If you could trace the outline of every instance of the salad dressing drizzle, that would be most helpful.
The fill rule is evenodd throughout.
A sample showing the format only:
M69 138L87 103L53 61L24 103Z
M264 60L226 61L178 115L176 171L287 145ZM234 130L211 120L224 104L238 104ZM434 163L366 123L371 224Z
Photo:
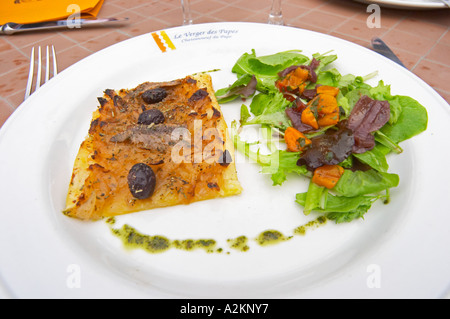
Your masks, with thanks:
M241 252L246 252L250 250L249 238L244 235L227 239L228 248L226 251L223 247L218 247L216 239L178 239L172 240L162 235L151 235L140 232L130 225L126 224L119 228L113 228L116 222L114 217L106 219L106 223L109 224L112 234L119 238L127 250L141 249L149 253L156 254L165 252L171 249L177 249L190 252L198 250L203 250L207 253L223 253L230 254L230 249ZM292 234L288 236L277 230L271 229L263 231L252 240L261 247L271 246L276 244L280 244L291 239L297 235L305 235L308 230L316 229L321 226L326 224L327 219L323 215L319 217L295 228Z

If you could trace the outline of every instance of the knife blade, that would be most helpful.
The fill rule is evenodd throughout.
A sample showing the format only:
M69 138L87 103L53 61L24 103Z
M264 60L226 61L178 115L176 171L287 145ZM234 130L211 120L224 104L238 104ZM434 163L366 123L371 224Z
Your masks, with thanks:
M377 37L373 37L371 41L371 44L374 50L375 51L380 54L386 57L402 66L406 68L404 64L401 61L392 51L386 44L384 41Z
M4 34L9 35L22 32L45 30L58 29L67 28L71 29L84 27L89 26L104 25L106 24L123 22L128 20L128 18L103 18L101 19L70 19L51 21L36 23L25 24L21 24L10 22L0 26L0 34Z

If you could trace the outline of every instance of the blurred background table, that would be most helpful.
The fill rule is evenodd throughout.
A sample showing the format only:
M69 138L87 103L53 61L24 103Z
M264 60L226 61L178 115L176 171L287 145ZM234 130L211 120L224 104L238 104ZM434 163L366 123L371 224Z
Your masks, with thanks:
M287 25L320 32L350 41L366 47L370 47L370 40L374 35L382 38L400 58L406 67L435 89L450 104L450 9L426 10L407 10L381 7L381 23L379 28L368 28L367 19L372 12L367 12L367 4L346 0L283 0L282 5L284 20ZM183 20L180 0L106 0L97 18L112 17L129 17L128 23L120 26L26 33L9 36L0 36L0 127L23 101L28 74L30 54L32 46L54 45L57 52L59 72L95 52L120 41L153 31L181 25ZM195 23L201 23L235 21L266 23L272 0L191 0L192 17Z

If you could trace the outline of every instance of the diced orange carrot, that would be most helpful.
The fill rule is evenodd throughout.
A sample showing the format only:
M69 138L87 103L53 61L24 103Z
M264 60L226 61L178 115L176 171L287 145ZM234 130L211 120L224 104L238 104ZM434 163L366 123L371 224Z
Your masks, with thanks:
M308 125L314 128L314 129L318 129L319 127L319 125L315 116L313 112L312 111L310 106L309 106L302 112L301 116L301 120L303 123Z
M306 82L310 73L306 70L301 68L298 68L288 74L283 80L280 80L276 82L276 87L281 91L293 91L298 89L300 94L301 94L306 86Z
M313 175L312 180L315 184L331 189L335 186L344 172L344 168L338 165L323 165L323 166L316 168Z
M326 94L331 95L335 97L337 96L339 92L339 88L331 86L323 85L318 87L317 88L316 90L317 94Z
M339 110L338 104L336 98L333 96L326 94L319 94L318 103L318 108L317 108L319 113L327 114L329 113L338 112Z
M302 80L302 82L304 82L308 79L309 75L309 71L305 69L299 67L296 69L295 70L293 75L298 78Z
M339 121L339 107L336 99L334 96L327 94L318 94L317 110L318 114L317 122L320 127L327 126L336 125Z
M338 112L335 112L327 114L323 115L320 115L318 120L317 121L320 127L330 126L335 125L339 122L339 114Z
M285 131L284 135L285 143L286 141L287 150L293 152L299 152L303 150L307 145L311 144L311 141L302 133L296 129L292 127L288 127Z

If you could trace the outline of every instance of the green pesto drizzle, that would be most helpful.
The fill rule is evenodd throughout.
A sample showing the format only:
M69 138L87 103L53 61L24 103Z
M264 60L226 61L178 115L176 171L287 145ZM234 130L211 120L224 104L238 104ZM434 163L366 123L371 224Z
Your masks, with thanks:
M126 224L119 228L113 228L115 222L115 218L107 218L106 223L110 225L112 233L122 240L124 246L128 249L142 249L150 253L162 253L171 249L177 249L187 251L191 251L201 249L208 253L220 253L225 252L223 248L217 247L217 242L213 239L194 239L172 240L160 235L149 235L140 233L134 228ZM305 235L308 230L317 228L322 225L326 224L328 218L321 216L316 219L297 227L293 231L293 235L287 236L277 230L266 230L262 232L254 239L257 244L261 246L267 246L281 243L291 239L295 235ZM249 240L246 236L237 236L239 237L227 239L227 242L230 249L245 252L250 249Z
M221 71L221 69L211 69L211 70L199 72L193 74L194 76L200 74L205 74L215 72Z
M305 235L307 230L314 228L317 228L327 222L327 218L323 216L321 216L316 219L309 222L294 229L294 234L299 235Z
M129 249L135 249L139 248L151 253L161 253L173 248L188 251L192 251L198 249L202 249L208 253L215 252L216 240L210 239L200 239L196 240L192 239L178 240L171 240L163 236L157 235L153 236L139 233L135 228L125 224L120 228L111 228L112 233L122 240L125 247ZM216 252L222 252L219 248Z
M250 248L248 245L248 238L245 236L239 236L239 237L232 239L227 239L227 241L229 245L230 248L240 251L244 252L249 250Z
M291 236L287 237L283 234L280 232L276 230L267 230L263 232L259 234L259 235L256 239L256 241L259 245L264 246L276 244L290 239L293 237Z

